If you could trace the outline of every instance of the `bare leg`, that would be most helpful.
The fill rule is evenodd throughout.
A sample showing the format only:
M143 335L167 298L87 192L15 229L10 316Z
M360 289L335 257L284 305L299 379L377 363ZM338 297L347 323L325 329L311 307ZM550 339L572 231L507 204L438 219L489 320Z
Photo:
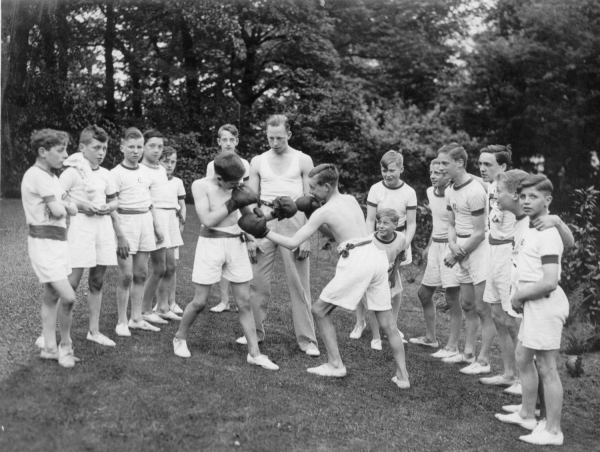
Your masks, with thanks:
M546 350L542 351L535 351L536 355L539 373L543 382L544 398L547 416L546 429L548 432L555 435L561 433L561 421L563 398L563 390L556 364L556 358L558 354L558 350Z
M157 250L150 252L150 256L152 263L152 272L145 282L145 286L143 287L142 314L152 314L152 302L154 298L160 281L166 271L166 265L165 260L166 252L166 248L162 248ZM146 258L146 275L147 273L147 256ZM134 287L135 285L135 274L134 272ZM132 305L133 303L133 293L132 295Z
M221 304L229 306L229 291L230 283L227 279L223 278L222 278L220 282L220 299Z
M458 342L463 314L460 299L460 287L448 287L446 290L446 302L449 307L450 321L450 332L447 344L445 348L452 351L458 350Z
M401 290L401 292L397 294L392 297L392 314L394 322L397 328L397 326L399 313L400 308L402 304L402 297L403 293Z
M175 248L168 248L165 252L165 271L162 278L160 279L156 296L157 298L157 311L164 314L170 310L169 299L169 295L174 282L176 263L174 255Z
M70 348L72 344L70 332L72 321L72 313L76 299L76 295L67 279L49 283L61 300L58 306L57 313L59 326L61 334L61 347Z
M57 310L59 302L59 297L57 292L52 287L51 283L45 283L42 301L41 315L42 325L42 333L44 338L45 350L49 352L56 352L57 348L56 335Z
M478 364L489 365L489 356L492 343L496 334L496 331L492 317L490 304L483 301L483 296L485 289L486 282L484 281L473 286L474 291L476 311L481 323L482 337L482 344L477 360Z
M92 335L96 335L100 334L99 329L99 321L102 299L102 290L107 267L98 265L98 266L90 268L88 280L88 289L89 287L88 295L89 325L89 331Z
M210 293L211 285L203 285L195 283L195 295L193 300L186 306L177 332L175 336L178 339L186 341L189 329L196 319L199 314L204 310L208 297Z
M373 339L374 340L381 340L380 333L380 326L377 320L377 318L373 311L369 311L369 315L368 320L371 328ZM366 309L363 305L363 310ZM360 304L362 307L362 302Z
M473 284L461 284L460 290L461 296L460 298L465 319L465 342L464 355L471 358L475 353L478 325L479 327L479 318L476 311L475 304L475 297Z
M537 398L538 382L538 373L534 361L534 357L535 351L527 348L519 341L516 350L516 361L521 376L522 392L522 406L519 415L524 419L535 419L535 407Z
M335 306L320 299L312 306L312 312L314 316L324 344L326 348L328 357L327 366L336 369L344 368L344 366L339 351L336 332L331 319L331 314L335 308Z
M396 324L393 318L392 312L390 310L386 311L374 311L375 314L381 327L388 338L389 344L396 362L396 377L402 381L409 381L409 376L406 368L404 346Z
M119 278L117 288L117 294L118 324L127 324L128 321L127 316L127 308L129 300L130 287L133 281L133 259L134 255L130 255L125 259L118 258L119 274Z
M364 325L364 324L366 320L366 308L361 301L357 307L356 312L356 325L360 326Z
M144 284L147 278L148 262L149 252L139 252L133 256L132 266L133 276L133 282L131 288L131 319L135 322L140 322L142 319L142 307L144 288ZM150 299L150 304L152 300Z
M436 310L435 305L433 302L433 295L436 289L435 287L421 285L418 291L418 296L423 308L426 332L425 337L430 342L436 342Z
M235 301L237 305L239 314L239 320L247 341L249 354L253 357L257 357L261 354L259 349L254 317L251 304L250 303L250 285L249 281L244 283L230 283L235 297Z
M502 307L501 303L491 304L492 316L498 335L499 345L501 350L504 366L504 376L507 380L511 380L515 378L517 374L515 358L515 349L507 324L510 320L508 315Z

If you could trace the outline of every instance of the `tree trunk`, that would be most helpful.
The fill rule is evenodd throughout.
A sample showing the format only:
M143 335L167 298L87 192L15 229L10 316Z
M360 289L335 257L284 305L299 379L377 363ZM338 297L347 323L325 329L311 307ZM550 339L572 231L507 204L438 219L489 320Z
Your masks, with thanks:
M105 75L105 97L106 101L105 112L107 119L114 122L116 114L115 91L113 50L115 43L116 35L115 12L113 2L107 2L105 14L106 16L106 27L104 36L105 48L105 64L106 68Z

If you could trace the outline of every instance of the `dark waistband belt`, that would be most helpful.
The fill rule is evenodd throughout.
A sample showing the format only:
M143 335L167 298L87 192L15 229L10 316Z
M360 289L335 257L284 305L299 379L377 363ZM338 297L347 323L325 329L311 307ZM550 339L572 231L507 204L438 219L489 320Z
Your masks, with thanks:
M117 211L119 214L126 215L140 215L149 212L149 209L144 210L124 209L119 208Z
M370 240L360 242L356 243L347 243L345 246L339 253L343 258L347 258L349 255L350 250L362 246L372 243L372 241Z
M440 243L448 243L448 238L439 238L433 237L432 240L433 242Z
M29 225L29 236L33 238L48 239L62 241L67 241L67 229L63 227L59 226L49 225Z
M514 238L504 239L497 239L491 236L489 236L488 240L490 245L495 246L496 246L507 244L511 244L511 246L514 242Z

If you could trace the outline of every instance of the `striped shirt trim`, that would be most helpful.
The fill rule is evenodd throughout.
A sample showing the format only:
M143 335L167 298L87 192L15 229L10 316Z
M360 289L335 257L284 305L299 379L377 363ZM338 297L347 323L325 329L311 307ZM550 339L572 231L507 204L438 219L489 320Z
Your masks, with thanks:
M485 212L485 208L483 208L471 212L471 215L474 216L480 216L484 214Z
M542 265L549 264L558 264L559 262L559 256L557 255L546 255L541 257L541 261Z

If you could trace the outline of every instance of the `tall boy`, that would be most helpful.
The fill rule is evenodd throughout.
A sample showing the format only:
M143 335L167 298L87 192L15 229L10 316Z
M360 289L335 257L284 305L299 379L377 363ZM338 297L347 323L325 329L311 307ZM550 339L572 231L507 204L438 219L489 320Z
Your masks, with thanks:
M33 132L31 139L31 148L36 156L35 164L25 172L21 186L22 200L27 224L29 228L28 241L28 250L33 269L44 289L41 312L44 346L40 356L44 359L58 360L59 365L69 368L75 366L75 360L70 333L72 321L72 312L76 297L68 279L71 270L67 240L66 217L77 215L77 206L68 200L58 178L51 171L60 168L67 157L68 134L48 128ZM61 344L57 347L55 329L57 316L61 334Z
M224 277L231 283L239 313L239 318L248 346L247 362L271 370L279 370L278 366L271 362L268 357L260 353L249 292L252 269L246 244L238 224L238 210L258 201L257 196L247 188L239 185L245 171L244 167L238 156L231 152L217 156L214 163L215 175L195 181L192 185L196 211L202 224L196 250L192 278L195 285L195 297L186 307L178 330L173 340L174 354L187 359L191 356L186 342L189 329L197 317L204 309L212 285Z
M136 128L129 128L123 132L120 149L124 156L123 162L111 170L111 174L115 182L119 201L119 206L117 213L113 212L129 245L129 254L125 259L119 255L118 262L120 272L117 293L118 323L116 327L116 333L120 336L131 336L130 329L139 329L151 331L160 331L160 329L151 325L142 318L142 298L147 272L147 265L150 252L156 250L156 243L163 242L163 236L159 225L155 218L150 193L151 182L140 169L139 161L144 151L144 139L142 133ZM127 307L131 288L131 320L127 321Z
M470 363L459 372L473 375L490 373L489 354L495 332L490 306L482 301L486 282L488 262L488 245L485 241L487 196L484 188L467 173L466 168L468 157L464 149L454 142L439 149L437 158L440 162L440 169L453 183L446 191L446 197L449 225L448 229L449 251L443 262L449 267L455 267L456 277L461 286L461 300L466 322L466 342L464 352L442 360L445 363ZM482 334L482 346L479 354L475 360L475 351L479 318L481 322Z
M106 155L109 135L101 128L93 124L85 128L80 135L79 144L79 152L73 154L65 160L64 165L68 167L60 176L61 185L78 207L78 214L71 218L68 233L68 240L72 272L69 276L69 282L76 292L85 268L89 270L88 289L89 330L86 339L105 346L115 346L115 342L99 332L99 321L102 299L102 290L107 266L117 265L116 247L110 213L119 206L115 187L110 172L100 166Z
M293 249L310 238L319 229L326 234L331 236L339 243L338 250L341 256L338 262L335 275L322 292L318 301L313 305L312 309L328 353L328 361L323 365L307 369L309 373L321 376L334 377L346 377L346 369L340 356L335 329L330 316L336 307L355 310L366 291L367 307L375 313L379 324L389 339L389 343L396 362L396 372L392 380L399 388L405 389L410 387L408 373L406 369L404 351L401 337L393 318L388 277L388 261L386 253L376 248L369 236L362 210L353 196L340 194L338 187L339 172L333 164L323 164L314 168L309 174L310 197L300 197L296 202L298 209L306 213L309 218L306 224L290 237L275 233L267 227L267 218L261 209L256 208L251 212L243 215L239 222L242 229L256 237L264 237L288 249ZM319 203L324 203L323 207L319 207Z
M222 153L235 153L237 146L239 143L239 133L237 128L231 124L225 124L219 128L217 142L219 145ZM229 289L230 285L226 278L222 278L220 282L220 303L209 310L212 312L219 313L230 310L229 299ZM249 172L250 166L247 160L240 158L245 169L243 180L245 183L249 178ZM207 177L211 177L214 176L214 161L210 161L207 167Z
M430 163L430 178L433 185L426 190L432 215L433 228L429 242L423 253L427 260L427 265L418 294L419 299L423 307L426 331L425 335L408 340L412 343L432 347L438 347L436 336L436 308L433 302L433 295L437 287L441 286L445 291L445 297L450 313L450 334L446 346L431 355L440 359L453 357L459 353L458 342L462 318L462 311L460 303L460 285L452 269L447 267L443 261L449 251L448 246L448 211L446 205L445 194L450 182L447 176L441 172L439 160L435 159Z
M512 305L515 311L524 313L519 331L516 358L522 382L522 405L519 413L495 415L500 420L525 426L528 422L535 427L535 408L538 386L538 371L543 384L547 419L543 429L538 427L530 434L519 437L522 441L539 445L563 445L563 435L560 426L563 392L556 364L556 359L560 345L562 329L569 312L569 303L563 291L559 285L563 247L560 235L555 227L539 231L533 226L525 234L517 260L518 290L512 295ZM520 184L520 202L526 215L533 221L548 214L548 208L552 200L552 184L544 175L531 175ZM537 360L537 367L534 361L534 356Z

